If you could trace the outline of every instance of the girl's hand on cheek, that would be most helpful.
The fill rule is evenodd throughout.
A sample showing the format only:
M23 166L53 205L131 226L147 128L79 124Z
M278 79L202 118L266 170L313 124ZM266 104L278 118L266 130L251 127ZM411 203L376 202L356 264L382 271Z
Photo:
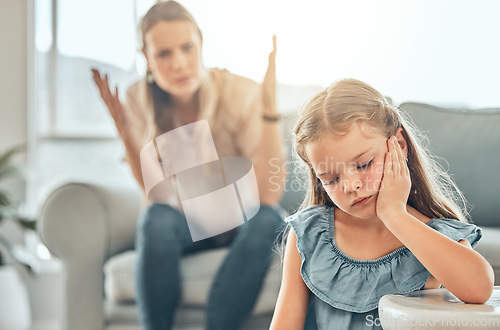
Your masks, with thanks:
M398 215L406 213L406 207L411 187L411 181L410 174L405 157L399 144L394 136L387 140L389 152L385 155L384 171L380 188L377 200L376 209L377 216L384 222L398 217Z

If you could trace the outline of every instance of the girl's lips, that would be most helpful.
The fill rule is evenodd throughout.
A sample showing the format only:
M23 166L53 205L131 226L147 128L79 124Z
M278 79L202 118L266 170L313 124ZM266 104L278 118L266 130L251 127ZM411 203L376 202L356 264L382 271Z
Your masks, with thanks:
M373 196L374 195L367 197L357 202L352 205L354 208L354 206L358 206L363 205L369 202Z

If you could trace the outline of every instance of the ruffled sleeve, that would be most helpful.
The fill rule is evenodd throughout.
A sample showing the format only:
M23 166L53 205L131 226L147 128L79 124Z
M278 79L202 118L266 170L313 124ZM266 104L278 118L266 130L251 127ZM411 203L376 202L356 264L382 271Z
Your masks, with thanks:
M380 258L373 260L360 260L351 258L342 252L337 246L334 239L334 208L322 205L305 209L287 218L297 237L297 246L302 262L300 272L305 284L316 297L335 308L351 312L364 313L377 308L379 299L386 294L400 294L423 289L431 274L406 247L402 247ZM476 226L449 219L434 219L428 222L429 226L454 240L468 239L471 245L475 245L481 236L481 230Z
M438 219L433 219L428 222L427 225L455 241L467 239L473 248L475 246L482 236L481 228L473 224L467 223L462 222L454 219L440 218Z

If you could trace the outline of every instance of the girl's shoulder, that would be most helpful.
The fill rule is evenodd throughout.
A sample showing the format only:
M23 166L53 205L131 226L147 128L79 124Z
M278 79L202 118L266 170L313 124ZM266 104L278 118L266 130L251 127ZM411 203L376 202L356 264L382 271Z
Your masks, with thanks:
M315 205L302 209L291 215L286 218L285 221L290 222L302 222L306 221L311 218L321 217L324 218L329 218L329 212L333 212L333 207L326 205L321 204L319 205Z
M312 231L320 231L327 229L329 225L333 211L333 207L325 205L314 205L301 210L286 218L285 222L289 223L294 230L298 240L305 234Z
M475 247L482 236L482 229L474 224L463 222L455 219L443 218L434 218L427 222L427 225L432 228L444 235L454 240L454 241L458 241L467 239L473 248Z
M482 232L481 228L471 223L460 221L456 219L446 218L431 218L423 214L414 208L410 207L408 211L411 215L418 219L430 227L444 235L456 241L467 239L470 243L473 248L475 246L482 236Z

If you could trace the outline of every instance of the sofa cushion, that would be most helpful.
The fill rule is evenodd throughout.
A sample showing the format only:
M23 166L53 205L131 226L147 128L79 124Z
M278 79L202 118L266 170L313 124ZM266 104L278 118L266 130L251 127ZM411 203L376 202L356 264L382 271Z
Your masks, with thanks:
M420 103L408 102L399 106L408 113L415 123L417 127L424 131L429 140L431 149L435 155L444 158L439 161L445 169L449 169L450 173L472 207L470 213L472 221L479 225L500 227L500 216L496 205L500 200L500 176L498 172L500 168L500 109L489 109L475 110L459 108L443 108Z
M206 305L212 281L216 273L228 252L228 248L218 248L187 255L181 261L182 296L181 305L187 305L202 306ZM114 303L123 303L135 301L136 296L135 287L135 271L136 255L135 251L128 251L114 256L107 261L104 267L105 279L105 296L108 301ZM263 287L257 301L253 314L269 313L273 311L279 291L281 280L281 263L279 255L276 254L264 281Z
M295 153L293 150L293 142L294 144L293 131L294 127L298 118L298 113L289 113L282 116L282 122L281 124L283 132L284 144L286 151L286 167L287 179L285 183L284 192L283 196L280 202L280 206L289 214L293 214L297 211L305 197L307 188L307 171L306 167Z

